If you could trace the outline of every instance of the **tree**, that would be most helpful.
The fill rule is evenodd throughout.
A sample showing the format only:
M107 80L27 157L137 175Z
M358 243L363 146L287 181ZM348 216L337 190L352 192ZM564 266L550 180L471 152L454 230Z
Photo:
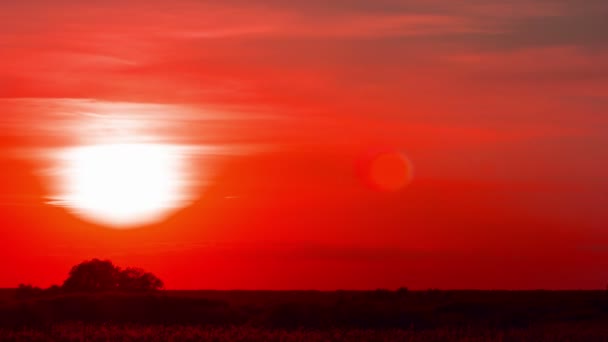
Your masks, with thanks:
M90 292L120 290L129 291L150 291L162 289L164 285L162 281L153 274L138 268L127 268L123 270L108 260L93 259L93 260L83 262L73 267L70 272L62 287L65 291L72 292Z
M38 296L42 294L43 290L39 287L35 287L29 284L19 284L19 285L16 291L16 297L19 299L26 299Z
M110 260L104 260L94 259L92 260L83 262L73 267L72 268L67 279L63 282L63 288L67 291L78 292L102 291L115 290L119 286L117 281L120 271Z
M54 295L61 294L63 289L60 286L56 285L51 285L50 287L44 290L44 293L48 295Z
M142 269L138 268L126 268L120 272L118 282L118 286L121 290L132 291L140 291L159 290L163 288L164 286L163 282L152 273L146 272Z

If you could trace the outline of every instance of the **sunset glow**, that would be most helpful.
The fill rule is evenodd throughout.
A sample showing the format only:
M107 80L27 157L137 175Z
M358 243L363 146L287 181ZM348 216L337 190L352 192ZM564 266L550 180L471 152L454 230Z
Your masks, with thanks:
M163 278L168 289L280 289L475 288L486 289L605 288L608 281L608 133L608 0L317 0L295 1L261 0L99 0L0 0L0 260L10 260L0 278L0 287L13 287L22 282L44 286L59 283L70 266L89 258L108 258L118 264L139 266Z

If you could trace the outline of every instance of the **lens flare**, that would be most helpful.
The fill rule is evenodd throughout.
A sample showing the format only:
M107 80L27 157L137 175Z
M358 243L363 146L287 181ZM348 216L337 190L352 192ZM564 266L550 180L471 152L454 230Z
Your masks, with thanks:
M378 155L371 162L369 173L370 178L374 186L383 191L397 191L405 187L411 181L413 173L413 168L411 163L408 158L401 153L397 152L386 152Z

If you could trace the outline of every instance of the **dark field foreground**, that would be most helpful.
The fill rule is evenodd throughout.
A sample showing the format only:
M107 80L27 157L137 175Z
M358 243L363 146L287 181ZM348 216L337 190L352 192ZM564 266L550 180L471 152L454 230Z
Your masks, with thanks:
M423 341L467 340L472 341L608 341L608 291L379 291L366 292L348 291L328 292L306 291L210 291L143 293L59 294L17 299L10 290L0 294L0 340L117 341L342 341Z
M125 325L108 324L88 325L78 323L54 325L46 329L0 329L0 336L2 341L116 341L183 341L244 342L248 341L287 342L319 342L342 341L348 342L397 341L470 341L528 341L532 342L543 341L608 341L608 331L605 324L599 322L540 326L531 328L501 330L485 328L441 328L418 331L400 329L380 330L341 329L311 330L264 329L249 327L215 327L171 325L139 325L135 324Z

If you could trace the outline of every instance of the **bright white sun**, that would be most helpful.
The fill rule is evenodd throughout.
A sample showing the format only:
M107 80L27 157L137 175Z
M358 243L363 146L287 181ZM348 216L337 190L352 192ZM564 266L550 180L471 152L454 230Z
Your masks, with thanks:
M60 181L59 195L55 199L55 203L67 207L81 216L105 225L117 227L125 227L146 224L161 220L172 211L183 206L186 196L184 169L179 151L173 145L153 144L104 144L72 148L64 151L61 155L61 164L58 170Z

